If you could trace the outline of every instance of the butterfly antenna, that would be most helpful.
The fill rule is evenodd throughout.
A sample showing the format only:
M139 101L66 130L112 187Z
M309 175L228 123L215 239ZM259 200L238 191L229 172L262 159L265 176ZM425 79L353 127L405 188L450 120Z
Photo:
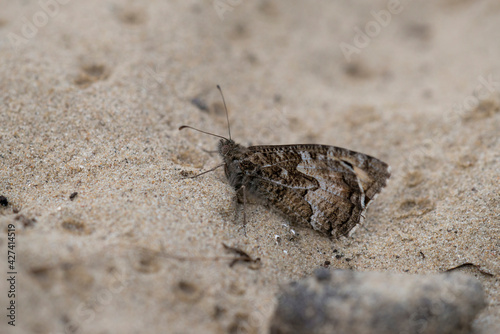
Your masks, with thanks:
M229 138L231 140L230 123L229 124L228 112L225 100L221 89L220 85L217 85L217 87L221 95L225 109L226 113L227 122L228 126Z
M206 134L217 137L227 140L228 139L224 137L219 135L204 131L187 125L183 125L179 127L179 130L182 130L186 128L190 129Z

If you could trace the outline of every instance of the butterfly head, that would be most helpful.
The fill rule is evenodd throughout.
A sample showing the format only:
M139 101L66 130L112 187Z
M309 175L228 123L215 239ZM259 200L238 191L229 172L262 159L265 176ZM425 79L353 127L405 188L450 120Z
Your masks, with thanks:
M218 150L219 154L222 156L225 161L229 161L233 160L235 156L237 156L239 151L241 151L240 147L241 146L237 144L231 139L222 139L219 141Z

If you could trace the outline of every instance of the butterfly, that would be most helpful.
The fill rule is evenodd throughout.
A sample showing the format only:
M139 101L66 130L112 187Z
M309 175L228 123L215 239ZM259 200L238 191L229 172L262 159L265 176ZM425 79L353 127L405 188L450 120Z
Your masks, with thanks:
M227 108L221 88L217 85L225 106L229 132L229 139L184 125L178 129L188 128L221 138L217 150L223 161L221 165L195 176L199 176L223 166L229 184L234 188L239 202L246 204L249 199L273 208L285 216L290 222L310 227L319 232L334 238L347 235L359 224L363 221L368 206L386 185L390 175L390 167L384 162L372 156L339 147L315 144L244 146L236 143L231 137Z

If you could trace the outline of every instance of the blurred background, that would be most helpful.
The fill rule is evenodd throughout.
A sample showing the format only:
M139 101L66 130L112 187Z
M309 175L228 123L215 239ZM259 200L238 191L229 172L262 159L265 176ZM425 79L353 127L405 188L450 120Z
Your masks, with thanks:
M306 276L326 260L337 268L424 273L439 272L467 262L476 265L464 269L484 284L490 304L473 326L476 333L498 333L500 319L498 280L500 273L499 172L500 2L494 0L386 1L267 1L221 0L199 1L116 1L27 0L3 2L0 16L0 192L10 203L0 209L0 226L16 223L18 240L19 324L15 329L1 321L1 331L25 333L156 332L181 333L210 332L247 333L266 332L279 285ZM228 106L233 139L244 145L312 143L340 146L375 156L392 165L392 180L368 213L367 226L349 240L331 241L308 230L300 230L301 239L277 244L275 235L285 236L284 220L261 206L251 206L248 238L241 231L232 190L220 171L187 182L181 175L192 175L219 164L219 158L203 151L216 149L217 139L195 132L178 132L183 123L226 137L227 123L217 84L221 84ZM189 261L182 257L226 256L220 242L236 245L263 259L264 266L256 271L240 265L230 269L225 261ZM165 256L177 253L182 259Z

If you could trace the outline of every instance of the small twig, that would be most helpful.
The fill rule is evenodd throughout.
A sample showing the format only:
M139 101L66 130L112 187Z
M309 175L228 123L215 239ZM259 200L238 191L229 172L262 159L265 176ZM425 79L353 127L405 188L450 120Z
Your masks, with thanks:
M451 268L444 271L447 272L449 272L458 269L471 266L478 270L481 273L488 276L492 277L496 276L495 275L482 269L481 268L480 266L469 262L467 262Z
M258 269L260 266L260 258L253 258L241 249L235 248L222 243L225 249L233 252L240 256L231 256L187 256L167 253L164 248L163 243L160 251L152 251L155 253L165 258L181 261L212 261L227 260L231 260L229 267L233 267L237 262L246 262L257 265L254 267L249 267L252 269ZM150 252L153 250L143 247L138 247L143 251Z
M260 259L259 257L254 259L244 251L238 248L233 247L229 246L224 243L222 243L222 244L226 250L231 251L241 256L234 258L230 264L230 267L234 266L237 262L246 262L257 265L258 267L260 264Z

